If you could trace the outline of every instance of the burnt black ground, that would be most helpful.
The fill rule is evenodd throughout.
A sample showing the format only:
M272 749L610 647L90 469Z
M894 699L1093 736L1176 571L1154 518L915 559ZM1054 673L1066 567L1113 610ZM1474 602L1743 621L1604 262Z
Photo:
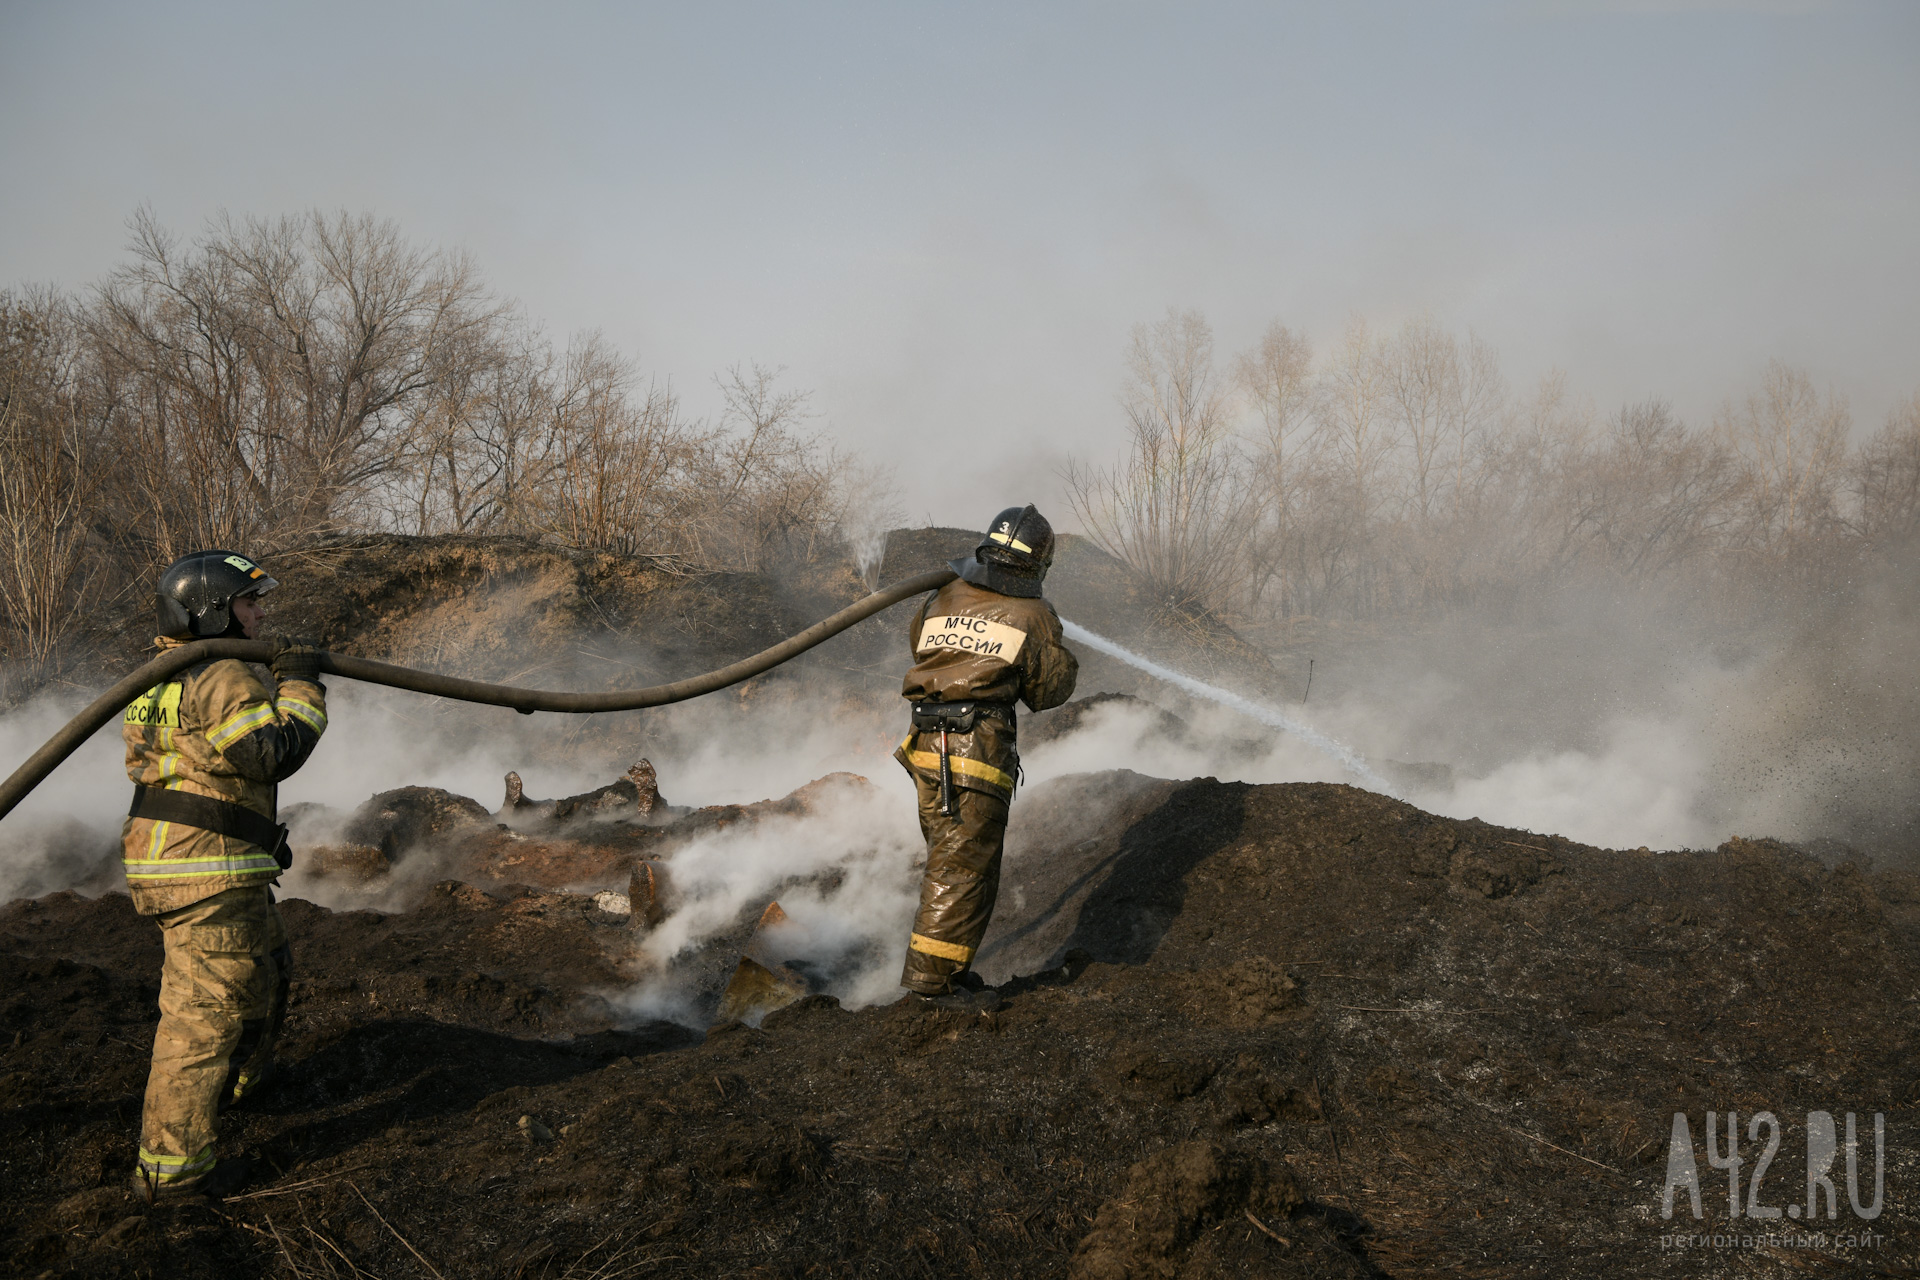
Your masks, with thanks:
M234 1114L225 1146L263 1159L249 1197L214 1206L143 1209L120 1188L131 1161L159 961L155 931L120 898L62 895L0 908L0 1268L17 1275L198 1276L1320 1276L1910 1275L1920 1257L1913 1221L1920 1077L1910 1049L1920 888L1912 876L1821 863L1772 841L1734 841L1714 851L1619 852L1422 812L1349 787L1162 781L1111 773L1060 779L1024 797L984 971L1005 983L1006 1006L986 1017L895 1005L848 1012L820 999L703 1037L664 1025L616 1029L596 993L617 983L628 932L577 896L446 885L400 917L288 905L301 968L282 1079L256 1108ZM1725 1174L1706 1165L1706 1111L1773 1112L1785 1128L1759 1203L1803 1201L1806 1113L1885 1114L1888 1167L1882 1215L1855 1219L1839 1162L1840 1214L1824 1247L1662 1248L1674 1231L1728 1232ZM1708 1216L1659 1217L1669 1129L1676 1110L1690 1117ZM1835 1242L1869 1229L1872 1248Z

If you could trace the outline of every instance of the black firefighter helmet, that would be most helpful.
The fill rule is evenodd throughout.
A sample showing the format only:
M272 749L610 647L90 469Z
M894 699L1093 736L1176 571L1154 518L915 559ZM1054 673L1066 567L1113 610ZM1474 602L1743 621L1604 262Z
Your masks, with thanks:
M1005 595L1033 598L1041 597L1043 581L1054 556L1055 537L1050 524L1031 503L1023 507L1009 507L994 517L971 557L950 562L962 579Z
M160 577L155 596L157 621L160 636L177 639L203 639L242 634L232 614L231 603L236 596L267 593L279 584L249 558L226 550L209 550L192 553L174 562Z

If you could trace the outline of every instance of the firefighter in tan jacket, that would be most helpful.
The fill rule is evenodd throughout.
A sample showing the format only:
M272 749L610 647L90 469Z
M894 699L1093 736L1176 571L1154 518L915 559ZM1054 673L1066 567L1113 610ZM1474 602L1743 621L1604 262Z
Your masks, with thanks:
M960 577L929 596L913 617L908 634L916 662L904 679L903 695L912 705L912 729L894 755L915 779L928 859L902 980L907 989L943 1004L991 1009L999 1000L969 969L995 907L1009 805L1019 777L1015 699L1036 711L1058 706L1072 696L1078 663L1063 643L1061 622L1040 591L1055 548L1051 526L1030 504L1000 512L972 557L951 562Z
M287 1007L291 958L287 935L270 888L291 861L276 815L276 786L305 763L326 727L325 693L318 679L318 654L311 646L288 645L272 661L277 688L268 688L245 663L229 658L197 665L149 691L126 709L123 733L135 797L123 834L125 869L135 910L160 924L164 947L160 1012L144 1106L134 1186L148 1198L229 1191L245 1173L245 1161L216 1162L217 1113L259 1087L271 1069L271 1051ZM210 638L255 638L264 611L259 598L278 584L246 556L209 550L180 559L163 574L156 595L163 649Z

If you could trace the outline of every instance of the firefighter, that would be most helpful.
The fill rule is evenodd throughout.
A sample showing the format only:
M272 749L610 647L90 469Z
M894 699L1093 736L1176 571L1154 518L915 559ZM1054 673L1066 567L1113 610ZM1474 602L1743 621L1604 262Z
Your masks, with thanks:
M318 651L309 645L284 643L270 664L278 688L269 688L247 664L233 658L204 662L153 688L126 709L123 734L136 795L123 831L124 865L135 910L156 920L165 945L157 1026L133 1185L148 1200L227 1192L246 1175L245 1160L216 1161L217 1113L259 1089L272 1070L272 1049L287 1008L292 957L271 887L291 862L285 828L276 824L277 785L309 758L326 727L325 692L318 678ZM256 638L265 611L260 599L279 584L248 557L217 550L193 553L167 568L155 595L161 650L210 638Z
M997 515L972 556L950 562L960 576L922 601L909 626L909 641L916 661L904 679L903 695L912 705L912 729L894 756L914 777L928 859L901 984L909 990L942 1006L992 1010L1000 1001L969 968L995 908L1008 807L1019 776L1015 699L1038 711L1060 705L1072 695L1078 672L1077 658L1063 645L1061 620L1042 596L1042 584L1054 554L1052 526L1033 506L1008 508Z

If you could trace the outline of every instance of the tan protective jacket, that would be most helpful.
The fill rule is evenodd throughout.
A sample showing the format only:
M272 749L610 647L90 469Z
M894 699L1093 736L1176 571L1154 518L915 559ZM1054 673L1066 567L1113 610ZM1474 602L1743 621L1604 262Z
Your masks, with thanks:
M982 716L971 734L948 734L950 765L955 785L1011 799L1018 774L1017 737L1011 703L1017 698L1036 711L1058 706L1072 695L1079 671L1076 657L1065 647L1058 614L1045 599L1009 596L957 579L926 598L910 622L909 640L917 660L903 681L903 696L913 702L992 701L1006 705L1006 719ZM894 756L906 769L939 779L939 733L909 733Z
M227 658L195 667L150 690L126 709L123 728L129 777L137 784L199 795L242 806L270 819L276 816L276 784L294 773L308 758L326 727L325 692L318 683L289 680L272 693L245 663ZM281 874L269 851L238 838L179 823L129 818L123 829L123 860L134 905L140 914L155 915L190 905L234 886L271 883ZM163 638L156 643L164 650L185 642Z

